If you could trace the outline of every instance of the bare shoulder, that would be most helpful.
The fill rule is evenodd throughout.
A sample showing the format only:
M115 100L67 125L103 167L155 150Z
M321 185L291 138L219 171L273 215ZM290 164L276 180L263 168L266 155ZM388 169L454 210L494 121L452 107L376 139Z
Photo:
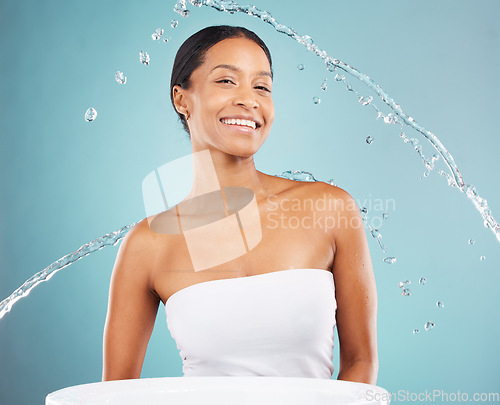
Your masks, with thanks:
M345 240L351 238L353 234L357 234L360 230L364 230L363 220L357 204L354 198L345 190L337 186L319 181L312 183L304 183L298 193L302 194L304 199L310 199L316 216L321 218L324 224L324 228L332 239L333 244L336 250L337 243L341 240Z
M353 197L345 190L337 186L321 181L298 181L270 175L265 175L269 185L271 186L275 194L280 194L284 197L290 198L307 199L311 199L318 202L317 207L327 207L328 215L333 212L355 213L359 210Z
M337 186L333 185L323 182L318 182L317 190L323 195L327 196L334 204L335 210L346 213L350 212L354 212L358 211L358 207L354 199L349 192L344 189Z
M151 231L148 218L144 218L132 227L123 239L120 245L116 260L114 272L116 273L127 274L134 279L143 278L149 279L152 269L152 265L155 255L156 237L155 233Z
M323 199L325 200L323 205L328 207L326 213L335 224L334 230L337 238L346 231L363 228L363 222L360 210L355 200L349 192L337 186L322 182L318 182L318 192L322 195L317 197L319 199Z
M304 197L315 199L318 202L326 203L317 205L321 207L324 206L328 207L329 212L355 208L356 204L352 196L345 190L337 186L322 181L308 182L299 182L295 181L296 185L295 186L296 193Z
M146 250L154 236L154 235L150 228L150 224L152 220L152 217L149 217L142 220L135 224L125 236L122 242L120 247L126 245L126 248L138 251Z

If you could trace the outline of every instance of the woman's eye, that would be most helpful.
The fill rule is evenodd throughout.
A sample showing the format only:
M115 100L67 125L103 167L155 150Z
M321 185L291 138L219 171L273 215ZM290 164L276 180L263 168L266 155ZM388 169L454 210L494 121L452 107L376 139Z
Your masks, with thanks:
M261 90L268 91L266 92L270 92L272 91L268 88L264 86L257 86L254 88Z
M224 79L217 81L217 83L233 83L231 80L227 79Z

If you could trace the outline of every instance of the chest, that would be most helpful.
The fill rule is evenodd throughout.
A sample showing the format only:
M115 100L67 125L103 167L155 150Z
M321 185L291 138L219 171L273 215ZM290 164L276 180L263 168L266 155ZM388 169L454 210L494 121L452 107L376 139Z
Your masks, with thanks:
M332 269L334 254L332 235L321 225L321 219L314 210L283 205L267 205L259 207L259 216L252 220L243 216L225 219L218 224L210 224L203 229L197 228L193 232L187 231L181 234L158 238L158 254L154 261L151 285L164 303L175 292L191 285L206 281L228 278L242 277L291 269Z

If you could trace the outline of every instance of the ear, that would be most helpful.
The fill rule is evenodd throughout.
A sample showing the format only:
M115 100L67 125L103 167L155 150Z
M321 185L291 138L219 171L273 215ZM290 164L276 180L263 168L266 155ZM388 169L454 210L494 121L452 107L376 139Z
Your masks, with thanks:
M187 116L188 112L188 104L186 91L179 86L180 85L175 85L172 90L174 103L176 110L181 114L185 116Z

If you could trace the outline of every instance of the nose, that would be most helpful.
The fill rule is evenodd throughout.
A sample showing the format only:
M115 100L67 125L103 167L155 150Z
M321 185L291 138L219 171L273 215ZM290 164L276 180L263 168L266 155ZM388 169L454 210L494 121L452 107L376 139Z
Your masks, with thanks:
M259 106L256 96L251 86L239 86L236 94L234 100L234 104L242 106L248 110L258 108Z

